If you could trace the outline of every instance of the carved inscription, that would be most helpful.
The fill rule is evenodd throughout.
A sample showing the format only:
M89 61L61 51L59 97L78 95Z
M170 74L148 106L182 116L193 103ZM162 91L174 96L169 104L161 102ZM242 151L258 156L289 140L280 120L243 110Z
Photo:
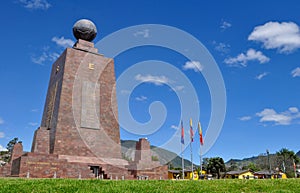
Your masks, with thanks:
M94 64L93 63L89 63L89 68L90 70L94 70Z
M47 109L46 114L46 127L51 128L52 126L51 124L53 113L55 102L56 95L57 89L57 83L56 81L55 86L54 84L50 90L48 103L46 109Z
M86 128L95 129L99 129L100 125L99 122L99 118L98 116L100 104L99 100L100 92L100 85L96 83L88 81L83 81L82 86L82 99L81 118L81 127Z

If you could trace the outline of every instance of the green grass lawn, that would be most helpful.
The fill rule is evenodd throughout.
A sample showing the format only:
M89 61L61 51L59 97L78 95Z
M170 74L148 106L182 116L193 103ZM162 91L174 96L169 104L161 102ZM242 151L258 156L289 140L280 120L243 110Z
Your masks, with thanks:
M255 180L229 180L195 181L173 181L169 180L163 181L151 181L153 180L145 181L123 181L107 180L103 181L97 180L83 180L61 179L16 179L2 178L0 181L0 192L6 193L11 192L73 192L119 192L117 193L126 192L186 192L184 193L193 192L266 192L300 192L300 179Z

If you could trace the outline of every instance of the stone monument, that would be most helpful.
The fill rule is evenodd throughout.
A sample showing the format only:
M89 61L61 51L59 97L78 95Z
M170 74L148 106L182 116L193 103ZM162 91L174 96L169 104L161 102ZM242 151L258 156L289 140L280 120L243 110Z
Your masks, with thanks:
M141 139L137 144L136 153L134 161L129 162L122 158L121 154L120 133L118 121L118 115L115 84L114 60L99 54L92 41L97 36L97 30L95 25L90 20L82 19L75 23L73 29L73 33L77 41L72 48L67 48L53 64L49 82L47 94L41 125L35 132L31 151L24 154L22 144L16 144L12 154L12 159L8 165L0 169L0 175L5 176L51 178L72 178L135 179L141 176L146 176L150 179L167 179L167 166L162 166L156 161L152 161L151 157L150 144L146 139Z

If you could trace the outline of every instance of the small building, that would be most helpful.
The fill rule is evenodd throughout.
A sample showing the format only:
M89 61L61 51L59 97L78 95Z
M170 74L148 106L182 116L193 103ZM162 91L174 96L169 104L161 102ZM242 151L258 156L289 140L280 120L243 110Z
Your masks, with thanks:
M287 175L286 174L282 172L279 172L275 174L275 178L286 179L287 179Z
M251 171L247 170L243 170L241 171L233 171L227 172L225 177L229 179L254 179L254 175Z
M258 171L254 173L255 177L259 179L269 179L274 177L272 176L276 173L275 172L266 170L260 170L262 171Z
M171 179L175 180L177 179L181 179L181 175L182 171L180 170L168 170L168 178ZM199 176L197 171L195 169L194 173L194 177L193 179L192 171L190 170L184 170L184 179L193 180L191 179L198 180L199 178ZM203 174L205 174L204 170L202 173Z
M282 172L278 172L265 170L260 170L262 171L255 172L254 175L256 178L261 179L285 179L287 178L286 174Z
M185 173L184 178L185 179L193 180L191 179L195 180L198 180L199 178L198 173L195 169L192 174L192 170L185 170L184 173ZM193 175L194 172L194 177Z
M179 170L168 170L168 179L170 179L175 180L180 179L181 175L181 171Z

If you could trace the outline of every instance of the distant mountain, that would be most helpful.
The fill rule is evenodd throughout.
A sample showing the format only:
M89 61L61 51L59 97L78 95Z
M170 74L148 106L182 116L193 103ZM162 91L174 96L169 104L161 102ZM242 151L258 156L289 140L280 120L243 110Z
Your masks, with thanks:
M269 161L267 154L260 154L260 155L242 159L232 159L226 162L225 165L228 170L239 170L247 168L247 165L248 167L251 162L251 164L255 164L258 168L259 169L263 170L265 169L267 170L268 168L269 170L270 164L273 169L277 167L281 167L282 165L282 161L280 161L276 155L277 154L270 154L269 157ZM300 151L299 150L296 154L299 158L300 156ZM286 163L286 165L291 165L290 163Z
M151 146L152 155L153 157L158 158L161 164L166 164L170 163L171 166L175 168L181 168L182 162L181 157L180 157L176 154L173 152L155 146ZM134 160L135 152L136 145L137 141L131 140L121 140L122 150L122 154L123 158L132 161L130 160ZM190 161L185 159L184 161L185 163L185 167L191 167L191 163Z

